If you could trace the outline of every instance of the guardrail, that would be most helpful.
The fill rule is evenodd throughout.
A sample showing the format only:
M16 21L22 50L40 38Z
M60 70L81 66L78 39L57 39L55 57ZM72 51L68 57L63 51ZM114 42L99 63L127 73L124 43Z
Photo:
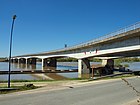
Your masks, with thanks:
M76 48L82 47L93 44L94 43L105 39L110 38L117 35L131 31L136 29L140 28L140 22L138 22L136 23L131 25L124 28L118 30L114 32L112 32L101 37L97 38L93 40L91 40L87 42L79 44L65 48L51 51L49 52L55 52L58 51L56 52L63 51L64 51Z
M134 24L126 27L114 32L110 33L99 38L97 38L93 40L91 40L87 42L80 44L79 44L75 46L73 46L74 48L82 46L85 46L93 43L96 42L109 38L117 35L131 31L136 29L140 28L140 22L138 22Z

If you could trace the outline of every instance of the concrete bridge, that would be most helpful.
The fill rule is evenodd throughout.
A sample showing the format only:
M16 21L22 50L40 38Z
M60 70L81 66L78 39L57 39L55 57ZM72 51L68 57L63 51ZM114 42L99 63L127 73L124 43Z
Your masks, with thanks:
M80 78L82 75L83 74L88 74L90 71L90 65L89 58L98 57L100 57L102 60L103 58L102 65L106 66L110 66L109 67L112 71L114 67L114 62L113 58L120 57L127 57L140 56L140 22L139 22L135 24L119 30L112 33L106 35L97 39L92 40L88 42L80 44L74 46L61 49L48 52L44 52L40 53L23 55L17 56L12 57L12 61L16 63L18 62L19 63L32 64L36 65L36 61L37 59L41 59L42 61L42 67L46 66L51 67L56 67L57 65L57 58L60 58L69 57L78 59L78 73Z

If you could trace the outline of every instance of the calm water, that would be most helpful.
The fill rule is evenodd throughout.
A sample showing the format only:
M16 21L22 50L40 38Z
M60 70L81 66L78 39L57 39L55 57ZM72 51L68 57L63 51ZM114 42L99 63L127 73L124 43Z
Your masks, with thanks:
M23 70L41 70L43 69L41 65L41 63L37 63L37 64L36 66L28 65L28 66L24 64L11 64L11 69L12 71ZM11 75L11 80L37 80L42 79L38 77L33 75L27 74L17 74L15 75ZM69 65L65 63L63 66L63 63L59 63L56 65L58 65L56 69L59 70L64 70L73 69L77 69L76 61L73 65L72 63L72 66L67 66ZM78 77L78 73L58 73L59 75L70 78L74 78ZM9 71L8 70L8 63L6 62L0 62L0 71L5 70ZM7 80L8 76L9 75L0 75L0 80Z
M27 66L23 64L17 65L19 64L12 64L11 66L11 70L16 70L14 71L19 70L28 70L26 69L30 70L34 69L38 70L42 70L41 63L37 63L36 67L34 66ZM64 70L73 69L77 69L77 62L58 62L57 64L57 68L55 69L60 70ZM14 80L19 80L17 79L22 80L37 80L41 79L33 75L27 74L17 74L15 75L11 75L11 79ZM135 71L140 70L140 62L135 62L131 63L126 63L124 64L129 64L129 67L127 67L131 70ZM58 73L59 75L70 78L76 78L78 77L78 73ZM6 62L0 62L0 68L1 72L3 70L8 70L8 63ZM0 75L0 80L7 80L8 76L9 75ZM95 63L93 64L97 64L100 62L92 62L92 64Z
M134 62L130 63L122 63L124 64L128 64L130 66L128 68L133 71L139 71L140 69L140 62Z

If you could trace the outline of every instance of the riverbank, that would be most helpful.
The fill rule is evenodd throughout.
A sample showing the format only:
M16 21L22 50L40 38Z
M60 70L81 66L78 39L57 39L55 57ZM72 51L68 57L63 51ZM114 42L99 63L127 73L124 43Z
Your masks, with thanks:
M93 86L102 84L107 83L112 83L117 82L121 80L122 82L121 78L116 78L118 79L112 79L102 80L90 81L86 79L82 80L71 80L55 81L50 81L34 82L15 82L10 84L16 86L27 84L32 84L36 86L41 86L41 88L39 88L31 90L16 92L8 94L0 95L0 98L9 96L18 95L18 96L26 94L26 95L30 94L41 93L53 91L66 89L70 89L75 88L87 86ZM134 100L129 100L128 103L122 104L125 105L138 105L137 103L137 99L132 99ZM128 80L131 79L136 78L140 78L140 77L139 77L133 76L135 77L124 78ZM5 83L0 83L0 86L4 85L8 85ZM125 82L123 85L125 86Z

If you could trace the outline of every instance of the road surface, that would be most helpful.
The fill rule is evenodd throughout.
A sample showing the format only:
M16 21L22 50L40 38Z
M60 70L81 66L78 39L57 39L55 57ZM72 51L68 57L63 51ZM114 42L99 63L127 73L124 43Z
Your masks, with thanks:
M65 88L59 90L49 91L45 90L41 91L38 89L33 91L37 91L38 90L38 92L26 92L26 94L20 94L15 93L4 95L0 95L0 105L123 105L130 101L137 99L138 97L133 89L127 85L126 84L125 82L120 79L119 80L115 80L107 82L96 83L92 82L89 85L88 83L83 85L78 86L74 85L73 87L65 86ZM136 78L131 78L127 79L139 92L140 90L140 78L138 78L134 77Z

